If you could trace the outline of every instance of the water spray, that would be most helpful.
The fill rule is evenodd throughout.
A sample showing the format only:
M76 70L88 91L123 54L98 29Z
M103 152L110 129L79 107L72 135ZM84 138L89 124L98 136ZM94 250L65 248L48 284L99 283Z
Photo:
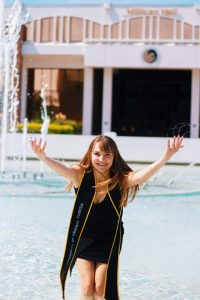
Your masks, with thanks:
M17 63L18 65L18 45L20 37L21 28L23 24L27 23L29 17L25 9L20 0L16 0L12 8L12 12L9 16L7 21L4 21L4 4L3 0L0 0L0 33L1 37L0 54L0 69L4 74L2 85L3 85L3 107L1 127L1 172L4 173L5 171L6 150L7 142L7 131L16 132L16 126L18 117L19 97L19 73Z

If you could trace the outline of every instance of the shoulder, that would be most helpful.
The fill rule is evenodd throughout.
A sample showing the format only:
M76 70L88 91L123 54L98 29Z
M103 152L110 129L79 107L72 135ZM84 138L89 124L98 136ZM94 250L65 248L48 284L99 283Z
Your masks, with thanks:
M132 171L128 172L128 173L124 175L124 182L128 189L129 188L130 188L134 186L135 185L134 182L134 175L138 172L136 171Z
M72 182L74 186L75 187L79 187L80 184L83 176L85 172L85 167L83 165L77 164L73 164L69 166L73 175L72 178Z
M85 167L83 165L79 164L72 164L69 166L71 170L74 170L74 172L84 172L85 171Z

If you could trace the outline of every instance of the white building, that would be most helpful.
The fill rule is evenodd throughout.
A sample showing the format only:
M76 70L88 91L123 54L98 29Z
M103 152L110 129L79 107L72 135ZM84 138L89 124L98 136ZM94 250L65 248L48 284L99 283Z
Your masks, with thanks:
M52 114L60 112L68 117L82 123L82 134L87 135L110 131L115 131L118 135L162 137L173 134L171 129L178 123L190 123L190 137L199 138L200 98L200 6L190 1L171 1L173 6L168 5L169 1L162 0L162 6L155 5L156 1L143 1L143 6L138 5L141 1L82 1L63 1L68 4L63 5L58 1L51 0L48 5L41 5L44 1L40 0L40 5L29 5L24 1L30 14L30 22L22 31L21 68L21 121L26 115L30 119L37 115L38 106L38 97L42 82L48 85L46 89L46 98ZM6 9L6 15L10 10L9 5Z

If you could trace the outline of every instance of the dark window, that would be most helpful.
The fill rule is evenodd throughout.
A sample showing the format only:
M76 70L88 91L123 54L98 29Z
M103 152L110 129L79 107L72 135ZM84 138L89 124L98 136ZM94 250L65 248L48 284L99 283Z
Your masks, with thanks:
M112 124L112 130L117 132L118 135L135 136L148 136L157 137L172 136L173 132L172 128L179 123L190 123L191 84L191 71L159 70L114 70L113 87L113 101Z

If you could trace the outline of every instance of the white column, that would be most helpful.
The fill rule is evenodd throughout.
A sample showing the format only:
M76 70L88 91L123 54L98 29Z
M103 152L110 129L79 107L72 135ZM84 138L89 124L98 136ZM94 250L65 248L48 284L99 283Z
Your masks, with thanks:
M40 43L41 41L41 19L38 19L37 28L37 43Z
M180 32L181 30L180 35L180 40L183 41L184 41L184 21L181 21L181 25Z
M121 43L122 39L122 21L120 18L119 25L119 30L118 39Z
M66 23L66 43L70 43L70 29L71 31L70 24L70 16L67 16Z
M83 25L82 38L82 42L85 42L86 36L87 24L87 20L85 19L83 19Z
M33 20L31 23L31 38L30 36L31 42L34 42L34 32L36 29L35 28L35 24Z
M63 35L64 29L63 31L64 23L64 17L62 16L60 16L60 26L59 39L60 43L63 43Z
M94 30L93 21L90 20L90 25L89 23L90 28L89 35L89 39L90 41L94 39Z
M142 16L142 41L145 41L146 36L145 38L146 28L146 16Z
M108 24L108 40L111 40L111 35L112 25L110 24Z
M101 42L104 38L104 23L101 23L101 27L100 38Z
M192 41L194 44L195 40L195 25L192 25Z
M55 15L53 18L53 43L56 43L56 39L57 27L57 18Z
M92 123L93 103L93 78L94 72L93 68L85 68L84 71L84 82L83 101L83 135L90 135L92 132Z
M149 40L152 41L153 37L153 16L150 15L149 20Z
M194 138L198 138L199 136L199 131L200 113L200 71L195 69L193 70L192 71L192 78L191 97L191 113L190 118L191 130L190 137Z
M28 77L27 79L28 75L27 68L24 66L23 65L22 72L22 78L21 83L22 81L21 88L21 101L20 105L21 103L20 112L20 122L23 123L26 116L27 100L27 83Z
M160 24L161 20L160 22L160 16L156 16L156 40L159 41L160 39Z
M178 19L174 18L173 23L173 39L175 43L177 40L177 20Z
M128 17L126 20L126 41L128 41L130 39L129 36L130 20Z
M102 133L108 132L111 131L112 115L112 88L113 75L112 68L106 68L104 69L103 88L103 98L102 117Z

